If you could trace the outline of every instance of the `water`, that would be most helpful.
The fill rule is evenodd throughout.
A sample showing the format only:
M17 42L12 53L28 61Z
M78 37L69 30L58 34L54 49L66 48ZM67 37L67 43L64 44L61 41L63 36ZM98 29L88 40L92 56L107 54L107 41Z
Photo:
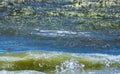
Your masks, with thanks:
M102 73L104 74L108 72L109 73L116 73L116 74L120 72L119 70L120 64L120 56L118 55L99 54L81 54L71 53L55 52L41 52L37 50L37 51L22 52L2 53L0 55L1 56L0 59L1 64L0 69L7 70L12 71L10 72L15 71L16 73L16 69L18 71L22 70L23 73L24 71L24 70L28 70L28 71L25 71L29 73L29 71L30 70L34 70L44 72L48 74L54 74L52 73L61 74L74 74L78 73L78 74L82 73L85 74L90 72L94 72L96 74ZM1 70L0 72L2 72ZM6 70L5 72L7 72Z
M65 1L59 0L27 0L23 1L11 0L1 0L0 3L0 71L1 69L0 74L9 74L7 73L16 74L25 74L29 73L34 74L45 74L43 73L52 74L119 74L120 72L120 16L120 1L116 0L87 0L83 1L77 0L63 0Z

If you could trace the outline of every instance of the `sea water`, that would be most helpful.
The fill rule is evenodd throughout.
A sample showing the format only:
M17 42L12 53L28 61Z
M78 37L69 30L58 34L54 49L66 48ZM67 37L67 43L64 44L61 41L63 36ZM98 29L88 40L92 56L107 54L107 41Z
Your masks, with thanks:
M120 9L120 1L118 0L83 0L85 1L79 0L63 0L65 1L59 0L1 0L0 3L0 74L120 74Z

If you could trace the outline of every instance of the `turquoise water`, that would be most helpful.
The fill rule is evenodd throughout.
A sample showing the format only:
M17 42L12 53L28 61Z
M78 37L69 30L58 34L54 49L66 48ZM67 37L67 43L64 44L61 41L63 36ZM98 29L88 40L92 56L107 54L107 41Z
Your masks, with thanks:
M18 0L20 1L15 0L11 0L7 1L3 0L1 1L0 2L0 71L1 69L0 74L4 74L8 73L15 74L45 74L43 73L52 74L119 74L120 72L120 9L120 1L116 0L87 0L83 1L75 0L63 0L65 1L59 0L24 0L26 1Z

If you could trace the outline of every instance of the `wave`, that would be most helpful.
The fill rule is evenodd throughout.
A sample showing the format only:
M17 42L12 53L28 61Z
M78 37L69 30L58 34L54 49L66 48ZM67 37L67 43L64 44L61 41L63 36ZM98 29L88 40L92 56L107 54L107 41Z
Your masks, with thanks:
M79 37L77 36L81 37L79 36L84 37L90 37L90 34L92 33L88 32L77 32L73 31L61 30L45 30L35 29L36 32L33 31L31 34L33 34L34 36L34 34L39 36L52 37L72 37L70 36L75 37Z
M31 35L41 36L46 37L63 37L74 38L72 37L81 38L90 38L94 39L92 38L97 39L105 39L109 40L110 39L115 39L119 37L115 34L116 35L113 35L104 33L92 31L78 31L64 30L42 30L37 28L35 29L31 32Z
M16 71L12 71L2 70L1 69L0 74L45 74L45 73L32 70L24 70Z
M0 56L0 70L34 70L44 72L53 71L59 73L57 72L62 72L74 70L78 69L82 71L83 69L83 71L88 70L95 70L111 68L120 68L120 55L115 55L99 54L81 54L67 53L51 52L47 52L33 51L29 51L27 52L19 52L5 53L1 53Z
M26 36L31 37L35 38L33 37L40 38L41 37L46 38L44 37L49 38L59 38L57 37L66 38L64 37L69 38L81 38L86 39L84 38L97 39L101 39L112 40L110 39L115 40L119 39L119 34L115 34L111 33L111 34L105 32L104 34L104 32L96 31L78 31L64 30L51 30L53 29L46 30L37 28L33 28L25 27L21 28L18 26L14 27L16 26L13 27L9 26L0 26L0 34L3 35L15 35Z

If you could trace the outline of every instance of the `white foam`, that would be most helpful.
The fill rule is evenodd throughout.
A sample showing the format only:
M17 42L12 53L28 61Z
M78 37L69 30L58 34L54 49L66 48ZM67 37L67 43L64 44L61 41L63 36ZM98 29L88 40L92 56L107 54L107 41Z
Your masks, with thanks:
M75 71L79 69L82 69L80 71L84 72L83 68L84 68L85 65L81 64L78 64L78 61L77 61L73 59L69 60L68 60L62 63L60 64L62 65L57 65L56 68L56 74L63 73L63 74L68 73L66 72L72 72L72 74L74 74L74 70ZM70 73L70 74L71 74L71 73Z
M46 30L34 29L35 31L30 34L34 34L42 36L55 37L59 37L60 36L61 37L68 36L72 35L77 36L90 37L91 35L90 34L92 33L88 32L79 32L73 31L59 30Z
M13 71L2 70L1 69L0 74L44 74L46 73L36 71L30 70L25 70Z

